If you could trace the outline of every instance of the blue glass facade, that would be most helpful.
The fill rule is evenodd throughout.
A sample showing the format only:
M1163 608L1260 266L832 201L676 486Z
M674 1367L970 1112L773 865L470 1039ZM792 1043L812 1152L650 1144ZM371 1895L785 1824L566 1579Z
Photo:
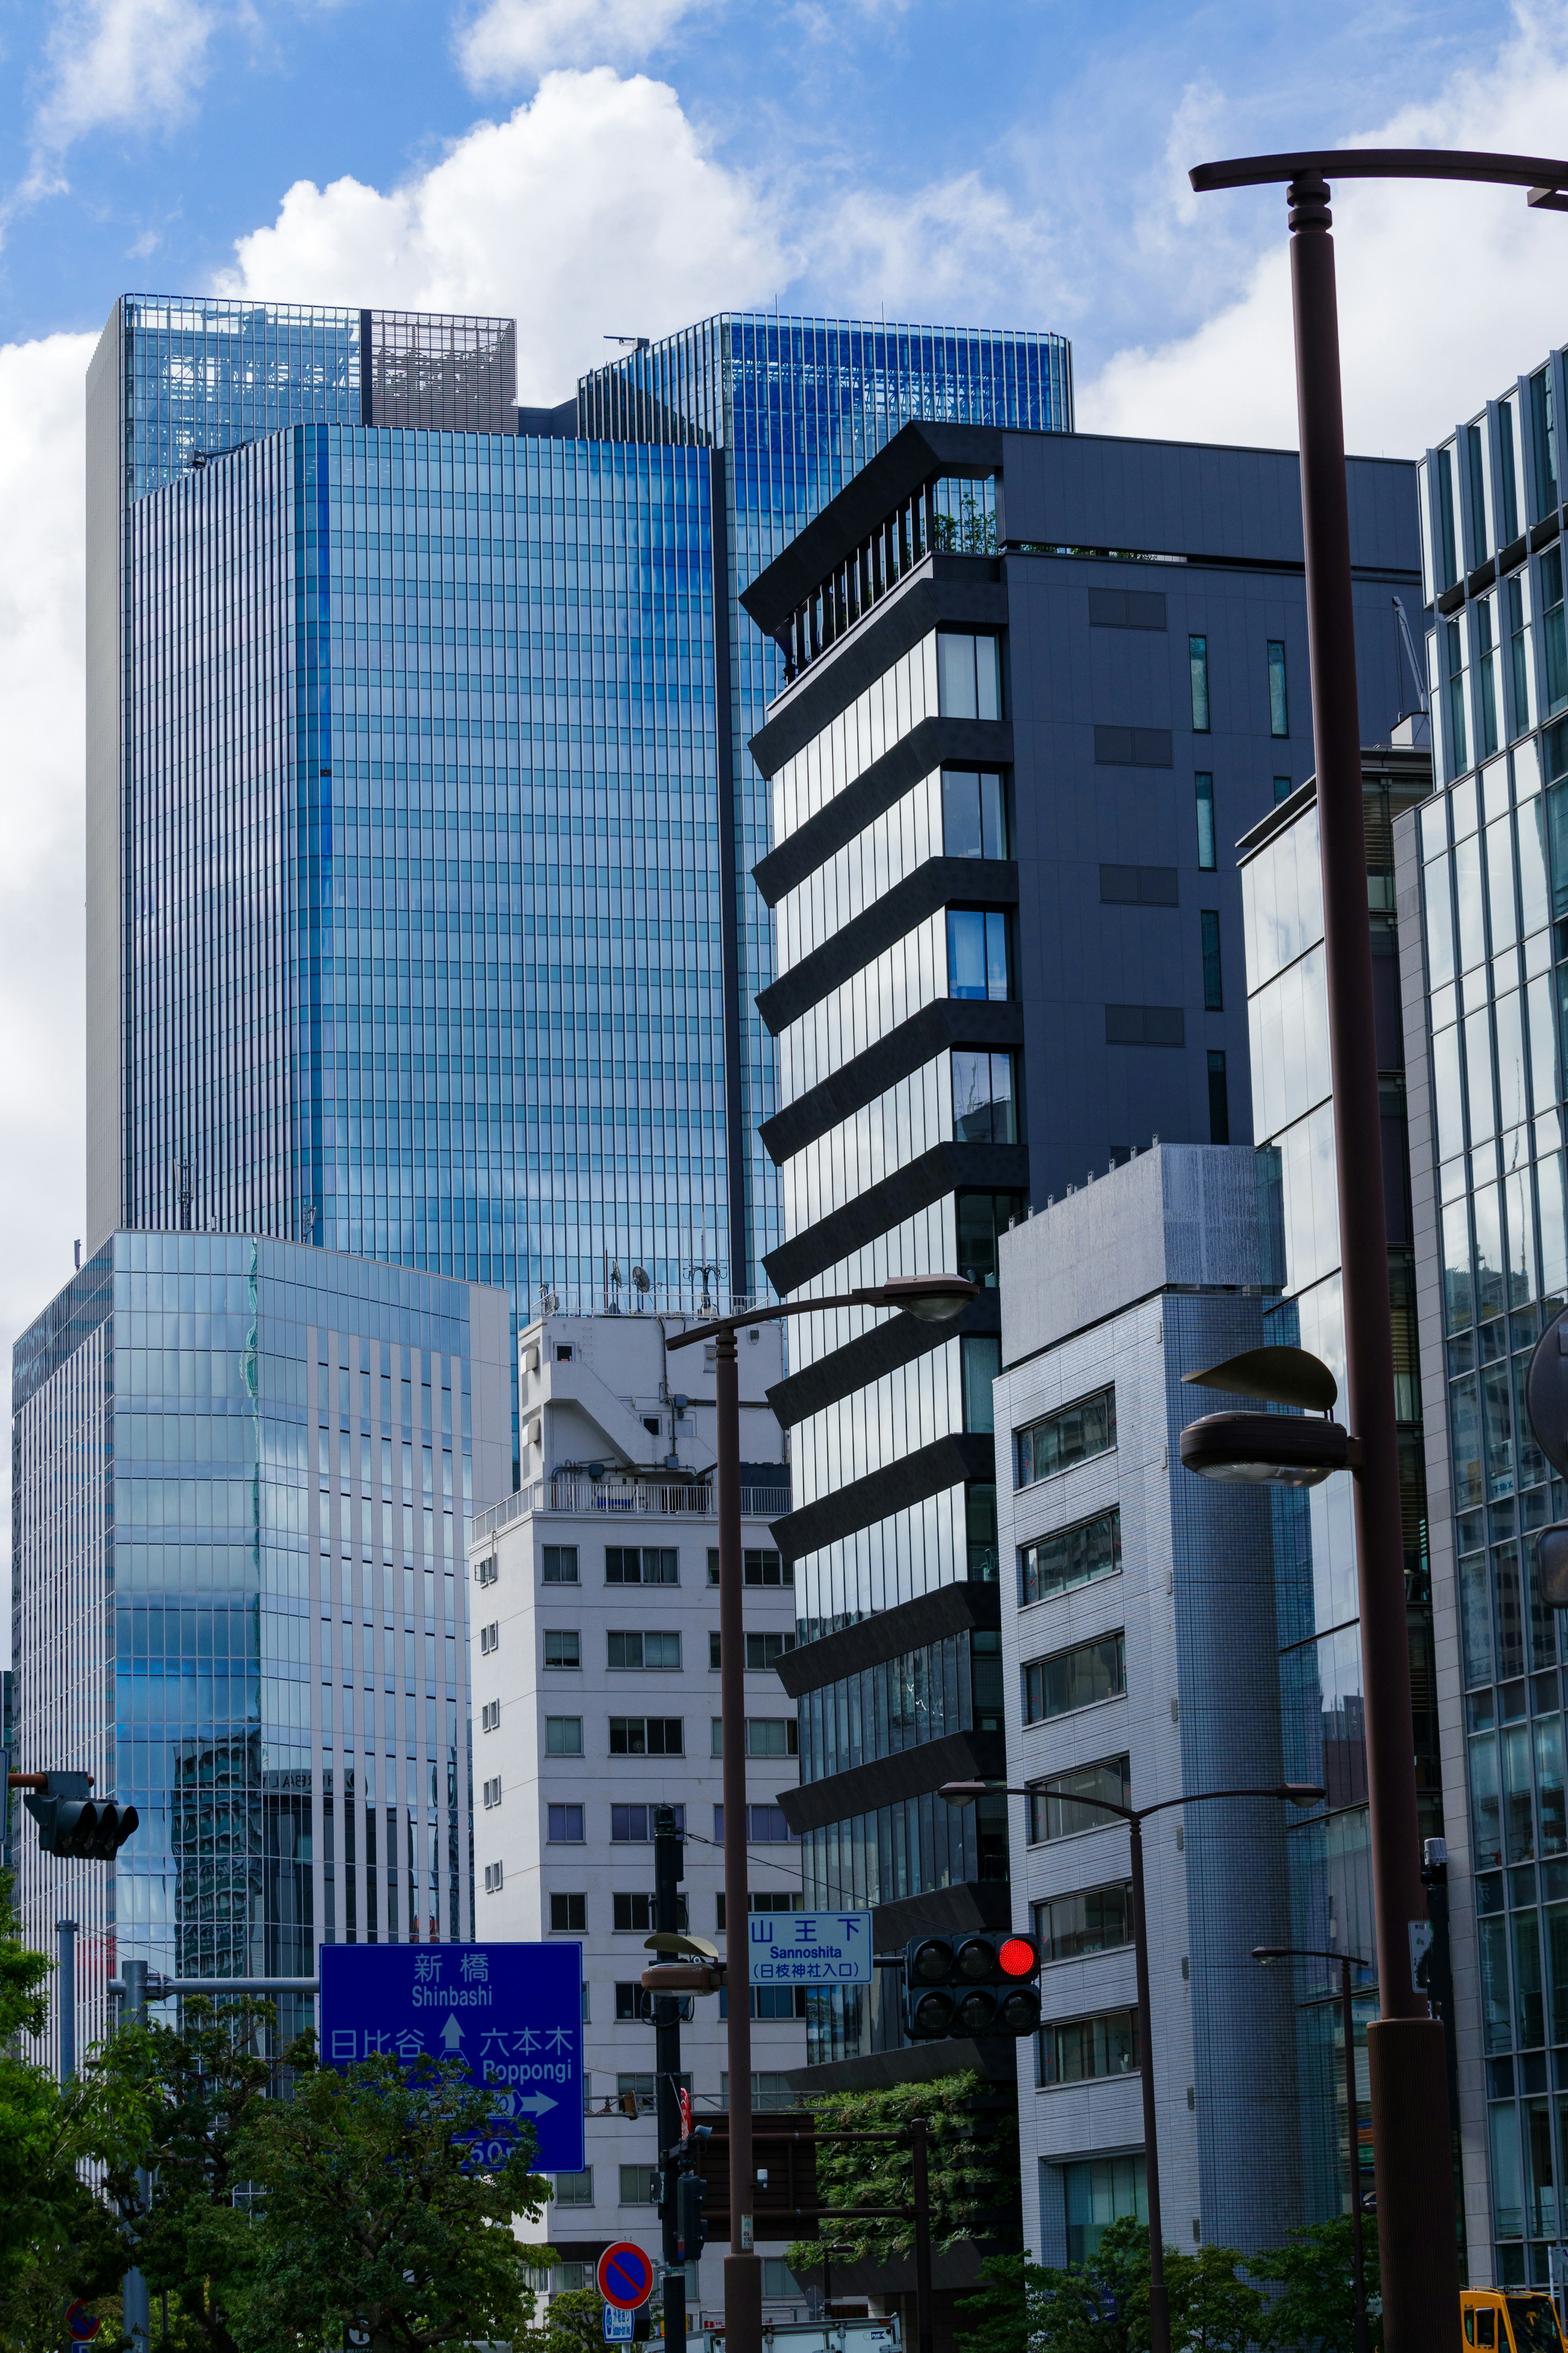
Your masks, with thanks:
M125 513L121 1149L122 1223L261 1230L505 1285L524 1308L544 1289L597 1294L608 1260L672 1293L727 1255L721 871L709 458L703 451L313 424L270 432L129 502ZM156 442L165 406L136 391L134 435ZM136 380L166 386L177 353Z
M742 612L740 595L908 420L1071 431L1073 419L1070 346L1058 335L724 312L594 373L579 385L580 429L596 438L694 443L721 452L723 561L729 591L721 644L727 650L726 726L721 748L730 812L726 893L736 1016L729 1045L733 1262L746 1271L735 1286L752 1293L769 1289L763 1261L783 1236L778 1175L756 1132L780 1107L775 1045L753 1002L775 976L773 923L752 871L773 843L770 789L748 748L785 679L781 649Z
M30 1939L47 1945L61 1911L80 1922L84 2043L103 2025L106 1980L128 1955L179 1975L312 1974L316 1942L449 1938L472 1935L465 1544L474 1490L498 1493L510 1460L509 1306L504 1293L269 1240L153 1231L113 1236L16 1343L14 1366L15 1632L20 1679L16 1750L31 1765L67 1760L139 1810L142 1825L111 1870L42 1859L32 1838L19 1841L20 1899Z

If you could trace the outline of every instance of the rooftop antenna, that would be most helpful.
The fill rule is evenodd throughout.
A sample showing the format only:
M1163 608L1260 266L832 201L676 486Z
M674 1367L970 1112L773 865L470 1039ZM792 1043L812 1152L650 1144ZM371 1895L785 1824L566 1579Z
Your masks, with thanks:
M605 1273L605 1312L609 1314L620 1314L619 1293L623 1279L617 1262L612 1262L607 1250L603 1253Z
M637 1293L637 1312L642 1312L646 1299L651 1289L651 1280L646 1269L638 1264L631 1270L631 1279Z
M1403 602L1398 596L1394 596L1392 601L1397 616L1403 643L1416 690L1418 708L1422 715L1429 715L1429 702L1427 690L1417 660L1412 634Z
M719 1269L716 1263L705 1262L689 1265L687 1271L688 1280L701 1279L702 1292L698 1309L699 1313L714 1313L714 1303L710 1293L710 1278L717 1275Z
M645 335L637 335L607 333L602 339L622 346L632 347L638 353L648 350L650 346L650 339Z

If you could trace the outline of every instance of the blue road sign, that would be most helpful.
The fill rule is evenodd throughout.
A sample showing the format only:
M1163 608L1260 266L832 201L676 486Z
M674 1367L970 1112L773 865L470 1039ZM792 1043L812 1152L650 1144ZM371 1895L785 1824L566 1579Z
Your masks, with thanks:
M622 2310L606 2303L603 2307L603 2333L605 2343L632 2343L635 2338L636 2316L633 2310Z
M872 1914L868 1910L832 1913L756 1914L749 1921L749 1981L752 1986L789 1983L821 1986L843 1983L871 1983L873 1953Z
M495 2086L494 2120L526 2118L534 2127L542 2169L580 2171L584 2168L581 1945L563 1942L449 1945L321 1946L321 2052L326 2063L342 2065L378 2054L391 2055L410 2068L421 2058L461 2060L474 2081ZM488 2151L495 2163L506 2153L503 2137Z

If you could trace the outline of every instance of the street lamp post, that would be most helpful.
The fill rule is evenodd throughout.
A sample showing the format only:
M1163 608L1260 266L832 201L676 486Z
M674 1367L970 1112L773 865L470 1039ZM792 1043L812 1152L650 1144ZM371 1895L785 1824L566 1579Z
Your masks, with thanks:
M1373 1965L1358 1956L1332 1952L1325 1949L1262 1946L1253 1948L1253 1957L1264 1965L1281 1958L1303 1957L1338 1961L1341 1970L1341 1992L1348 2147L1347 2165L1352 2226L1354 2306L1354 2353L1369 2353L1370 2344L1366 2301L1359 2135L1359 2110L1354 2062L1354 2023L1352 1968L1368 1968Z
M699 1324L668 1339L670 1352L705 1340L714 1343L720 1599L724 1878L725 1891L731 2251L724 2260L724 2310L727 2353L762 2353L761 2267L752 2244L753 2163L749 1978L743 1600L741 1521L737 1333L765 1321L857 1305L904 1310L934 1324L954 1319L977 1293L977 1286L954 1274L901 1277L835 1296L774 1303Z
M1156 1812L1184 1805L1227 1799L1268 1797L1303 1806L1319 1803L1325 1793L1320 1787L1287 1783L1260 1788L1194 1792L1139 1808L1123 1807L1111 1800L1076 1796L1067 1802L1086 1806L1127 1822L1129 1829L1145 2164L1145 2187L1151 2259L1149 2329L1151 2353L1171 2353L1169 2306L1165 2283L1162 2228L1156 2109L1152 2056L1152 2036L1142 1824ZM1031 1798L1036 1792L992 1781L950 1781L939 1792L951 1804L962 1806L991 1794Z
M1534 207L1568 211L1568 162L1446 151L1339 149L1204 164L1189 174L1194 192L1285 183L1288 190L1307 607L1323 905L1325 976L1333 1101L1348 1418L1355 1451L1354 1504L1369 1801L1370 1862L1375 1911L1380 2017L1367 2031L1386 2353L1440 2353L1458 2346L1458 2274L1443 2032L1415 1978L1415 1937L1426 1923L1415 1771L1377 1068L1366 880L1350 540L1330 177L1424 179L1524 186Z

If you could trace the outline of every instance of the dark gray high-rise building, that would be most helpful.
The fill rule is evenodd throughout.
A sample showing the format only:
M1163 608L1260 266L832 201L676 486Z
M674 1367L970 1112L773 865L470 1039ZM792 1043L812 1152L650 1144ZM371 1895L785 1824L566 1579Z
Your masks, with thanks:
M997 1577L1017 1572L998 1556L992 1382L999 1368L998 1238L1010 1223L1152 1143L1247 1143L1253 1128L1240 891L1231 843L1312 773L1297 459L1289 453L910 425L746 592L747 611L781 643L787 678L752 750L773 787L773 845L755 876L774 913L777 977L758 1002L779 1043L781 1107L761 1132L781 1171L785 1237L765 1263L781 1292L826 1295L894 1274L956 1266L983 1287L956 1331L861 1309L798 1318L776 1407L792 1431L795 1508L775 1529L795 1573L803 1643L780 1671L801 1704L801 1788L785 1801L804 1839L808 1899L874 1905L884 1951L919 1924L1002 1921L1010 1905L1004 1800L953 1813L936 1794L943 1779L1004 1767ZM1419 585L1412 467L1352 459L1349 472L1363 714L1368 733L1389 733L1408 691L1393 600ZM847 2074L911 2064L889 2000L816 1998L812 2057Z

